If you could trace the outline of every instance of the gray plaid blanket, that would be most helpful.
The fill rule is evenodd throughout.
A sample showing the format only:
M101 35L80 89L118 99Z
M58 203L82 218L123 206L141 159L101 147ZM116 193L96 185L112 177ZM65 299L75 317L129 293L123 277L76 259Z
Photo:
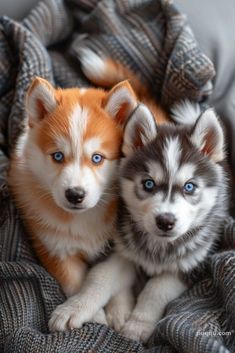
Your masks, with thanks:
M6 182L6 170L10 153L16 138L21 129L24 116L24 95L34 75L42 76L62 87L89 85L80 71L78 58L81 47L87 46L99 52L113 56L140 73L143 79L149 82L157 96L163 103L168 105L184 96L199 101L207 98L212 89L211 80L214 74L213 65L200 50L185 19L169 1L154 0L70 0L64 4L62 0L48 0L40 3L22 23L18 23L6 17L0 18L0 272L0 352L29 353L38 352L47 353L98 352L102 353L155 352L163 353L183 352L188 353L235 352L235 251L235 224L232 218L225 220L221 243L216 253L208 259L207 263L194 274L192 278L194 284L191 289L168 306L165 317L156 325L156 330L147 348L136 342L129 341L105 326L88 323L82 329L53 334L49 334L47 323L52 310L65 299L59 285L40 265L35 258L16 210L11 200Z

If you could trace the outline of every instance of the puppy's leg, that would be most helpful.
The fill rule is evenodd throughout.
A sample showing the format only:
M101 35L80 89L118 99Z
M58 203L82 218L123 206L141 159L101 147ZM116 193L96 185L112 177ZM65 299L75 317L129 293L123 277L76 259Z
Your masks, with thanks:
M133 264L116 254L113 254L110 258L103 262L98 264L91 269L79 293L76 295L70 298L63 304L58 306L53 313L49 322L49 327L51 331L63 331L67 328L79 328L86 322L92 319L99 309L105 306L112 296L113 296L121 290L132 285L135 277L135 270Z
M113 297L105 307L106 317L108 325L117 331L120 331L129 317L134 307L134 296L132 292L132 288L128 287L119 292L116 296Z
M66 296L69 297L77 293L79 290L83 281L87 268L87 266L84 258L81 254L77 254L69 256L65 256L62 258L50 254L44 245L38 241L37 242L35 248L36 251L41 263L54 278L58 281L62 288Z
M127 337L139 341L146 342L153 332L155 328L156 324L163 316L166 305L171 301L176 298L187 288L185 284L174 274L165 274L158 277L154 277L149 280L143 290L140 294L138 298L137 303L129 319L124 326L122 330L122 334Z
M67 297L70 297L75 294L80 290L82 284L86 273L87 267L86 263L77 255L78 256L72 256L65 258L62 262L60 259L57 269L54 273L54 275L52 271L52 273L61 285L63 290Z
M91 322L102 324L108 325L105 312L103 308L102 308L99 310L98 311L91 320Z

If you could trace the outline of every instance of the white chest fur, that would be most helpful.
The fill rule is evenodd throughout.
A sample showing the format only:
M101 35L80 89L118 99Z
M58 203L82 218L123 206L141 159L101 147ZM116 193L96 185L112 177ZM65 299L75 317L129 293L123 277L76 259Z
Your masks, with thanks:
M78 252L82 252L89 257L90 261L94 258L104 249L107 244L107 241L113 236L113 227L112 223L106 223L104 219L105 217L105 208L97 206L96 208L78 214L69 222L58 222L58 219L52 218L48 212L46 218L43 219L50 224L50 228L55 230L53 231L48 230L48 232L43 231L38 233L38 235L43 243L52 255L56 255L62 258L69 255L73 255Z

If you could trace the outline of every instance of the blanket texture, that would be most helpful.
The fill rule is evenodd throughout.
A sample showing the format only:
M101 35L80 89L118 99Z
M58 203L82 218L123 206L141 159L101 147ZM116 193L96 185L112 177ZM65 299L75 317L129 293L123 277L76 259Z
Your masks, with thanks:
M0 18L0 352L13 353L29 353L34 352L47 353L98 352L102 353L155 352L164 353L183 352L188 353L235 352L235 251L235 224L232 218L225 219L224 230L217 252L209 258L206 264L192 275L193 287L168 306L165 317L156 325L156 330L149 342L148 347L126 339L105 326L88 323L82 329L50 334L47 325L51 313L56 306L66 300L58 284L40 265L34 255L26 236L25 231L10 196L6 181L6 173L9 157L15 141L22 128L25 115L24 108L24 100L25 92L34 76L39 75L62 87L81 86L89 85L79 68L79 52L82 47L89 47L100 53L111 55L139 73L143 79L149 82L158 99L168 106L179 99L187 97L197 101L205 100L210 94L212 89L211 79L214 75L213 65L200 50L185 19L169 1L153 0L76 0L64 2L60 0L48 0L40 3L22 23L18 23L6 17Z

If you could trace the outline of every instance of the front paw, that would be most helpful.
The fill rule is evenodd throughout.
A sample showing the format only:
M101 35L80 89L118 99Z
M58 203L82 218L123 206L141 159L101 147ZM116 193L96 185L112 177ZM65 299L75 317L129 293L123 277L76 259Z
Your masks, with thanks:
M53 311L50 319L48 324L50 332L60 331L64 331L68 329L79 328L86 322L90 319L88 315L88 311L86 310L86 306L80 302L79 301L78 299L74 300L71 298L64 303L56 307L57 308Z
M138 319L130 318L125 324L123 328L122 329L121 334L128 338L129 338L136 341L140 341L144 343L146 343L153 332L155 328L156 324L153 322L140 320Z
M119 332L120 332L126 321L129 317L131 313L132 307L128 307L123 305L117 305L117 303L111 301L106 307L105 309L107 322L110 327Z
M108 325L104 309L100 309L93 317L91 320L91 322L97 323L105 325Z

